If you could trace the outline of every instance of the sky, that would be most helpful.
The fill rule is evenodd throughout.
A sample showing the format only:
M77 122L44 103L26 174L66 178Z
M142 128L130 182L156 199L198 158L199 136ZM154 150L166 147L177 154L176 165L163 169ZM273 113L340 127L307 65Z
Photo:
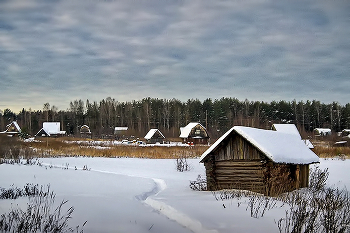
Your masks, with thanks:
M325 103L337 102L345 104L350 102L350 0L298 0L294 1L276 0L190 0L149 1L105 0L78 1L60 0L47 1L41 0L0 0L0 110L8 108L14 111L24 109L41 110L46 102L62 111L68 108L70 101L79 100L99 101L110 96L120 102L138 100L148 97L166 99L176 98L182 101L189 99L219 99L223 97L233 97L243 100L260 101L287 100L319 100Z

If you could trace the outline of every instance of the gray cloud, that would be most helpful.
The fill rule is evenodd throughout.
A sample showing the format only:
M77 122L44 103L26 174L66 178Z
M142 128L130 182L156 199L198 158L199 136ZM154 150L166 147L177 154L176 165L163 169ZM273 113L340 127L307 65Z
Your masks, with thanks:
M319 0L299 1L252 0L246 1L172 1L160 2L148 1L136 3L128 1L88 1L83 3L78 1L52 1L0 1L0 105L13 109L28 108L41 109L45 101L62 109L67 108L70 100L79 99L100 100L109 96L121 101L144 98L148 96L162 98L176 98L183 100L190 98L219 98L229 96L243 99L271 101L271 100L316 99L326 102L338 101L343 104L347 103L350 95L346 87L349 87L350 55L350 46L348 39L350 32L349 18L350 4L342 1L332 2Z

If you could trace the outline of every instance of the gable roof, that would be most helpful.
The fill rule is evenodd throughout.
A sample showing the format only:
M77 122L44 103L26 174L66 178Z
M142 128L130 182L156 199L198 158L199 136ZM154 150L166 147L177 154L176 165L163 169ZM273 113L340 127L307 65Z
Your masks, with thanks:
M12 134L21 133L21 129L16 121L14 121L12 122L6 126L6 130L2 132L0 132L1 133L5 133ZM12 125L14 126L15 130L16 131L10 131L10 129Z
M147 140L151 139L154 135L157 131L161 136L161 137L165 138L165 136L157 129L150 129L150 130L146 135L144 138Z
M198 125L200 125L203 129L207 130L206 129L204 126L197 122L192 122L187 125L188 126L182 127L180 129L180 136L178 137L183 138L188 138L189 134L190 134L192 129Z
M35 137L40 136L42 136L44 134L48 136L51 136L49 132L44 128L40 129L36 135L35 136Z
M273 124L272 129L278 131L278 132L287 133L295 136L302 140L309 149L313 149L314 147L311 141L307 139L303 140L297 128L294 124Z
M286 133L282 133L277 131L258 129L254 128L239 126L234 126L222 136L209 148L203 153L200 159L200 162L203 162L205 158L219 146L222 141L226 138L232 133L237 133L249 142L271 160L276 163L297 164L308 164L320 162L318 156L307 147L304 142L294 135Z
M48 136L53 135L63 135L67 132L65 131L61 131L60 128L60 122L43 122L43 128L35 135L39 135L39 133L43 130Z
M59 134L60 130L60 122L43 122L43 128L47 133L52 134Z
M301 139L300 133L299 132L297 128L294 124L273 124L272 128L277 131L279 132L291 134L296 136L300 138Z
M88 125L82 125L80 129L80 133L91 134L91 133L90 129Z
M128 130L128 127L115 127L115 131L124 131Z

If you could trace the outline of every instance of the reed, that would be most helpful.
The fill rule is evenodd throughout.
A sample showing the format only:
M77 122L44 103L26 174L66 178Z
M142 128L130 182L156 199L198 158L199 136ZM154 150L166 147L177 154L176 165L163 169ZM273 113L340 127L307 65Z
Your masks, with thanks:
M83 141L79 141L71 139L67 140L64 138L45 138L40 141L36 141L27 143L27 147L35 148L37 156L41 157L64 156L78 156L101 157L128 157L139 158L162 159L175 159L181 157L191 158L200 157L203 152L209 147L207 146L148 146L113 144L112 141L102 141L104 140L95 141L87 140Z

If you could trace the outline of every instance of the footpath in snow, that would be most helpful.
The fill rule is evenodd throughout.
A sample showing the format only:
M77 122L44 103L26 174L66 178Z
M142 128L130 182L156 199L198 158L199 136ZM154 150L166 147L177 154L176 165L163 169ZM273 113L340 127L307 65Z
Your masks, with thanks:
M270 211L262 218L257 219L251 218L245 207L237 207L236 200L216 201L211 192L202 192L194 191L189 188L189 181L196 179L198 175L205 175L205 169L198 159L189 160L192 170L185 172L176 171L175 160L165 159L101 158L50 158L40 159L43 166L8 165L4 164L0 165L0 177L7 177L0 180L0 187L8 188L12 185L22 187L27 183L43 185L50 185L50 189L56 193L56 204L63 200L68 200L66 207L74 206L73 218L69 222L71 226L80 225L87 221L84 232L184 232L279 232L274 221L282 217L284 213L283 209ZM329 182L341 187L349 186L347 177L350 165L349 161L331 160L322 160L318 167L323 168L328 167L330 172ZM0 200L0 214L6 212L13 206L23 206L27 202L23 200ZM83 170L84 166L89 170Z

